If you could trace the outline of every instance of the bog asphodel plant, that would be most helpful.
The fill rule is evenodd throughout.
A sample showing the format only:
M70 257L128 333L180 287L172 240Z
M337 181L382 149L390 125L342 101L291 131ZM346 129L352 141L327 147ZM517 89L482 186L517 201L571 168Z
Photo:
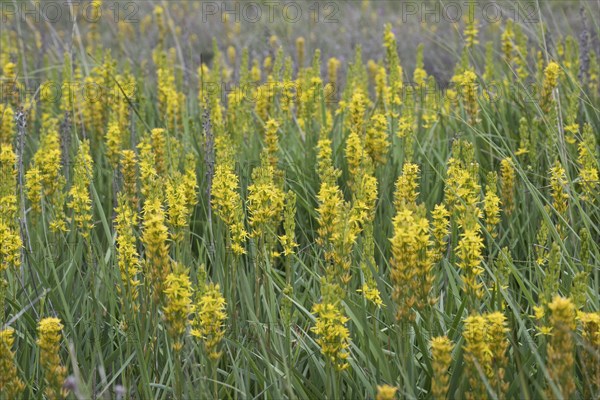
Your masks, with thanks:
M228 228L230 245L233 252L237 255L241 255L246 253L245 244L248 234L244 225L244 211L241 197L239 193L238 177L232 167L226 163L218 163L216 166L211 195L212 195L211 202L216 214L221 218Z
M196 299L195 306L196 317L193 321L193 327L191 334L202 341L207 355L211 360L217 360L221 357L222 353L219 349L220 344L225 334L225 322L227 318L226 310L226 301L221 292L219 285L214 283L206 284L201 281Z
M10 328L0 330L0 394L3 398L5 395L7 399L18 398L25 388L24 384L17 374L17 368L14 360L15 354L12 349L14 342L14 329Z
M449 338L445 336L433 337L430 342L431 346L431 353L433 373L431 381L431 393L436 400L446 398L449 388L449 371L452 360L453 345Z
M165 279L169 272L170 266L168 235L165 213L161 200L156 195L147 199L144 204L142 214L143 218L142 241L144 248L144 262L143 267L148 289L152 294L154 301L158 302L162 295Z
M40 362L43 369L45 386L44 393L47 399L52 400L63 399L67 394L63 386L66 376L66 369L62 364L60 358L60 343L62 339L62 332L63 326L60 319L52 317L41 319L38 325L38 337L37 341L40 351Z
M90 189L93 177L93 161L90 154L89 140L84 140L80 145L76 156L73 174L73 184L69 192L70 200L67 205L73 211L73 221L80 235L85 239L89 239L93 224L92 203Z
M193 311L192 296L192 285L189 276L189 272L179 264L175 263L173 267L173 272L167 275L164 284L164 294L165 298L164 317L166 321L168 334L171 340L171 346L176 353L180 352L182 348L189 317Z
M505 370L507 366L506 352L508 348L506 318L500 311L486 314L473 314L464 320L463 336L465 340L465 359L467 363L467 377L471 389L465 393L466 397L472 399L484 398L488 397L483 377L488 380L490 386L497 396L503 396L508 387L504 379Z
M341 371L349 367L347 360L349 355L348 351L350 339L350 334L346 325L349 320L342 311L340 302L333 299L334 293L338 291L328 283L323 281L322 285L323 297L323 301L313 306L313 312L316 316L316 324L310 329L318 336L317 343L326 359L336 370Z
M575 361L575 344L573 336L576 326L576 308L570 299L563 298L559 296L555 296L553 300L547 305L550 313L549 320L551 329L547 352L547 364L548 372L554 384L557 388L560 394L566 399L571 398L576 388L575 383L572 378ZM549 387L547 391L549 397L554 397L554 391Z

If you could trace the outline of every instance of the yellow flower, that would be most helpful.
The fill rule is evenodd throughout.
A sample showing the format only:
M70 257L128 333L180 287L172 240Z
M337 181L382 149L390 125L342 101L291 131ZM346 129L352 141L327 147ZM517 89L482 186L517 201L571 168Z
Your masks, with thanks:
M118 198L118 205L116 209L115 225L118 261L122 285L124 286L129 302L133 303L133 309L137 309L135 302L137 298L139 281L137 275L140 271L140 264L139 255L137 251L137 243L134 228L138 223L138 216L124 195L120 194ZM121 287L116 287L120 291Z
M370 283L363 284L362 288L356 291L363 293L364 297L373 304L379 308L384 305L380 295L380 293L375 283L374 282Z
M443 204L436 205L432 214L432 235L435 242L434 261L436 262L442 259L443 256L447 249L447 238L449 234L450 224L449 218L450 214Z
M14 118L14 113L12 107L3 103L0 106L0 144L7 145L11 145L15 136L16 132ZM7 80L3 80L3 85L6 85ZM3 89L5 90L8 88L4 87ZM8 90L7 93L11 93Z
M135 209L137 209L138 200L137 199L137 158L135 152L132 150L122 150L120 157L120 163L121 173L123 177L123 194L126 201Z
M433 276L431 272L432 265L431 256L428 250L430 243L428 222L426 218L418 216L410 209L405 208L399 210L393 220L394 231L391 240L392 252L391 267L391 279L393 283L393 297L398 306L397 313L397 320L415 320L415 314L410 312L413 305L418 312L426 307L431 300L429 297L433 282Z
M122 135L118 121L115 120L110 122L107 130L106 137L106 142L107 150L106 154L112 167L115 169L119 162L121 153L121 149L123 145Z
M169 271L170 266L168 238L168 230L165 224L165 214L160 199L156 197L151 197L145 201L143 208L143 221L142 242L144 246L145 267L145 271L148 282L148 286L152 291L155 302L158 302L163 291L165 279Z
M397 387L393 387L388 385L378 385L377 387L377 391L376 400L395 400L396 398Z
M317 315L315 326L310 329L318 336L317 343L320 347L322 353L331 364L338 370L345 370L349 365L347 362L350 336L346 324L349 320L340 309L340 306L332 303L320 303L313 306L313 313Z
M514 165L511 158L506 158L501 161L501 169L500 173L501 185L501 201L505 214L509 215L513 212L514 208L514 199L515 177L515 172Z
M547 113L551 111L551 107L554 102L553 97L553 93L554 89L558 86L558 80L561 74L561 70L558 64L554 62L550 62L544 71L544 78L542 90L541 94L540 105L543 111Z
M582 327L582 337L585 344L581 353L581 357L584 368L587 372L589 379L589 385L583 385L583 398L593 398L593 393L597 393L600 388L600 365L597 359L597 354L600 354L600 312L589 312L591 313L579 312L578 319Z
M18 398L23 391L25 386L19 378L17 374L17 369L14 360L15 353L11 350L14 342L14 330L11 328L7 328L0 331L0 393L2 397L6 396L7 399Z
M90 185L92 184L93 172L93 161L90 155L89 140L84 140L80 145L76 158L74 170L74 182L69 192L71 200L67 206L73 210L73 219L80 233L83 238L89 238L90 233L93 226L92 203L90 191Z
M229 229L231 240L231 246L234 253L240 255L245 253L244 243L248 235L244 227L244 212L242 206L242 200L239 193L238 178L232 168L228 165L219 163L216 167L214 177L211 195L212 195L211 202L216 214L223 220Z
M431 338L431 352L433 373L431 381L432 382L431 391L434 399L445 399L449 388L449 370L452 360L453 343L445 336Z
M224 323L228 316L225 311L226 303L221 293L219 285L210 283L200 295L196 304L196 316L193 322L194 329L190 333L203 341L205 349L209 358L216 360L223 354L217 349L225 334Z
M485 215L485 219L488 231L493 238L497 237L496 227L500 221L500 199L497 194L497 178L495 173L488 173L488 180L487 189L484 198L484 203L483 208Z
M398 212L404 208L409 208L414 209L416 206L416 201L419 194L418 190L420 177L420 170L418 165L410 163L405 163L403 167L402 174L398 178L396 182L396 190L394 196L394 206Z
M596 142L590 123L586 123L583 128L582 139L578 146L578 150L579 154L578 158L580 186L582 191L582 198L589 203L593 204L599 190L599 183L600 179L598 169Z
M480 235L478 229L467 229L462 234L459 242L455 250L456 254L459 259L457 265L464 273L463 277L464 289L467 293L473 293L477 298L483 295L482 289L482 284L479 279L484 270L481 264L484 245L483 239Z
M47 399L54 400L61 399L66 396L66 392L63 388L63 384L66 376L66 368L61 365L60 354L60 344L62 337L61 333L63 326L59 318L43 318L38 325L38 338L37 343L40 349L40 362L44 372L44 380L46 385L44 393Z
M570 399L576 389L574 379L573 381L575 358L575 345L573 337L573 333L576 327L576 309L571 300L556 296L548 306L550 313L549 321L552 328L552 333L548 344L546 365L549 375L554 383L558 388L564 399ZM548 397L554 397L550 388L547 389Z
M174 272L167 275L164 284L164 289L165 301L164 314L169 335L172 341L172 346L175 352L179 352L182 349L184 336L187 327L189 315L193 312L192 297L192 289L188 271L175 265Z

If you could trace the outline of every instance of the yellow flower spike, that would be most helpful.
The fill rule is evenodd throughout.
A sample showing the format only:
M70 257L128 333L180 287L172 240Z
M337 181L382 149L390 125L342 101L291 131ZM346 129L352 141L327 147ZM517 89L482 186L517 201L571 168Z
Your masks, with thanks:
M597 359L597 354L600 354L600 312L579 312L577 318L582 328L582 337L584 341L584 345L581 352L581 356L583 367L587 372L589 379L589 385L584 385L584 389L583 398L592 398L593 393L597 393L600 388L600 366Z
M463 336L465 340L464 350L465 352L465 360L467 364L466 373L470 388L465 394L465 397L473 400L487 397L487 391L480 375L480 368L485 377L491 376L491 358L492 354L487 339L487 322L485 317L481 315L471 315L464 320Z
M591 125L587 122L583 128L581 141L578 145L579 180L582 193L582 199L592 205L595 201L595 197L599 191L599 185L600 179L599 175L597 159L596 142Z
M121 174L123 177L123 194L127 202L131 205L133 209L137 209L138 196L137 183L137 170L138 164L136 155L133 150L123 150L120 155L120 166Z
M266 123L265 130L265 145L268 156L269 163L272 168L276 168L278 160L279 142L278 133L279 125L277 121L270 118Z
M16 134L16 130L14 120L14 114L13 110L11 106L7 104L0 104L0 144L9 145L13 143L14 138ZM2 85L5 85L4 80ZM6 88L3 89L6 90Z
M451 365L452 359L453 343L445 336L431 338L431 352L433 373L431 381L432 382L431 393L434 399L445 399L447 395L449 387L449 369Z
M73 219L80 235L84 238L88 240L93 224L92 203L90 191L90 187L93 177L93 161L90 154L89 141L85 139L80 145L75 161L73 184L69 192L71 200L67 205L73 210Z
M302 37L298 37L296 40L296 53L298 69L299 71L304 67L305 59L305 39Z
M340 309L340 306L332 303L320 303L313 306L313 312L316 316L316 325L310 329L318 336L317 341L322 353L331 364L339 371L341 371L349 367L347 360L350 337L349 331L345 325L349 320Z
M545 113L549 113L553 104L554 104L553 93L554 89L558 86L558 81L562 71L561 70L559 65L555 62L550 62L544 71L544 78L540 101L540 106Z
M25 386L19 378L17 374L17 370L14 358L15 354L12 349L14 341L14 330L11 328L7 328L0 331L0 392L3 398L5 395L7 399L18 398L25 388Z
M214 177L211 195L211 203L216 213L228 227L231 240L231 248L236 255L241 255L246 253L244 246L248 234L244 226L244 213L242 205L242 200L239 191L238 177L229 165L219 163L216 167Z
M253 228L252 232L252 236L259 237L271 236L275 235L278 227L282 219L284 206L285 195L283 191L276 183L274 179L275 170L268 163L268 158L265 152L261 157L261 165L252 172L252 183L248 188L248 201L249 225Z
M420 169L418 165L411 163L405 163L402 170L402 174L398 178L395 185L396 189L394 196L394 205L397 211L401 210L404 208L410 208L414 209L416 206L416 201L419 194L418 190L420 177Z
M338 70L341 64L341 63L337 58L333 57L328 60L327 67L328 80L333 86L334 84L334 88L337 88L338 80Z
M109 123L106 135L106 142L107 150L106 154L112 167L116 168L118 165L123 144L122 140L122 136L120 128L118 121L113 121Z
M139 255L137 249L137 240L135 234L134 228L138 223L138 217L136 212L132 205L124 195L120 194L118 198L118 205L116 209L115 225L118 261L122 285L125 289L125 293L134 310L139 307L136 303L138 292L139 281L137 276L140 271L140 264ZM121 286L116 287L121 292Z
M561 394L566 399L571 398L576 388L575 383L573 379L575 359L575 343L573 337L573 333L576 327L576 309L571 300L557 296L547 305L550 313L549 320L552 330L552 334L550 337L547 350L547 358L546 365L549 375ZM552 389L547 388L548 397L554 397Z
M434 278L431 274L432 262L431 254L427 251L430 245L429 234L429 225L427 219L419 216L409 208L401 208L393 219L394 234L390 240L392 248L391 271L391 279L393 283L393 297L397 304L397 319L403 321L408 320L413 321L416 316L411 311L412 306L418 311L422 310L433 300L429 297Z
M432 214L432 235L434 239L435 246L434 257L434 261L437 262L441 260L447 249L447 238L450 232L450 227L449 212L443 204L436 205Z
M158 303L163 291L165 279L169 271L170 265L168 237L168 230L165 224L165 213L159 197L151 197L144 202L143 211L143 219L142 242L144 246L145 270L146 278L149 282L147 286L152 289L154 301Z
M394 400L396 399L397 387L395 387L387 385L378 385L377 388L376 400Z
M386 163L390 144L388 137L388 128L387 117L382 113L376 113L370 118L369 125L366 131L365 148L371 159L374 165L383 165Z
M484 198L484 203L483 207L487 229L493 239L497 236L496 226L500 223L500 199L497 194L497 177L495 173L491 172L488 175L486 191Z
M506 158L501 161L500 177L501 181L501 203L504 205L503 210L506 215L511 215L514 209L514 195L516 175L515 170L514 164L511 158Z
M184 336L187 326L189 317L193 310L192 299L192 287L188 271L177 265L173 268L174 272L167 275L164 284L164 291L165 300L164 315L167 325L167 330L172 342L171 342L174 352L178 352L182 350Z
M63 387L66 376L66 368L61 364L60 355L60 343L62 339L62 333L63 326L59 318L43 318L38 325L38 338L37 343L40 349L40 362L44 372L44 376L45 386L44 393L47 399L52 400L63 399L67 394Z
M225 310L226 302L221 292L218 284L211 283L200 293L195 306L196 314L191 332L191 335L202 340L204 347L209 358L213 360L219 359L222 353L218 349L219 346L225 334L224 324L227 318L227 315Z

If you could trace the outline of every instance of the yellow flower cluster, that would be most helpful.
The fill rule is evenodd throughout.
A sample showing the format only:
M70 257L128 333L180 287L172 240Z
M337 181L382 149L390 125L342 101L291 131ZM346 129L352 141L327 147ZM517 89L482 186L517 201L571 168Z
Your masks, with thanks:
M449 370L452 360L453 345L449 338L445 336L431 338L431 353L433 373L431 381L431 393L434 399L445 399L447 395L449 387Z
M252 175L252 184L248 186L248 201L249 224L252 228L252 236L261 238L267 242L269 237L273 237L277 234L277 229L281 221L284 206L285 194L275 181L275 170L269 163L268 155L265 152L261 157L261 165L253 170Z
M16 170L16 156L9 144L0 144L0 173L2 177L0 181L0 273L11 266L18 268L21 263L21 251L22 245L18 222L17 221Z
M558 216L557 229L561 237L564 237L566 230L564 226L564 222L561 220L567 218L568 203L570 199L570 196L568 192L568 182L565 169L562 166L559 161L556 161L553 167L550 168L550 182L551 194L553 201L553 206Z
M377 388L376 400L395 400L396 398L397 387L395 387L388 385L378 385Z
M584 385L584 389L583 398L593 398L594 394L598 394L600 390L600 363L598 363L597 356L600 352L600 312L579 312L578 317L582 327L582 337L584 341L584 348L581 354L582 361L586 374L589 378L589 385Z
M600 180L598 166L596 146L596 142L591 125L586 123L583 128L582 139L578 146L579 155L578 159L579 169L579 177L582 194L582 199L593 205L600 188Z
M511 215L514 209L514 203L515 175L515 170L513 162L511 158L504 158L501 162L500 170L501 188L501 203L503 206L503 210L506 215Z
M549 322L552 330L547 350L547 360L546 365L550 376L563 398L567 399L571 397L575 390L575 383L573 379L573 371L575 360L574 352L575 346L573 335L576 327L576 310L574 305L571 300L557 296L547 305L550 312ZM550 398L554 397L552 389L548 388L548 395Z
M540 105L542 109L545 113L549 113L551 110L552 104L554 104L553 95L553 91L558 85L558 80L561 74L561 70L559 65L555 62L550 62L544 71L544 78L543 85L541 93Z
M218 347L225 335L224 322L228 317L225 311L226 301L221 293L219 285L211 283L200 294L195 306L196 316L193 322L193 328L191 332L192 335L202 340L207 354L210 359L215 360L219 359L222 353L218 351Z
M478 122L479 122L478 116L479 110L479 105L477 101L477 75L472 70L466 70L462 74L454 76L453 80L457 85L460 91L464 106L470 118L469 121L472 126Z
M16 132L14 120L14 112L11 106L7 104L2 103L0 106L0 143L7 145L11 145L14 138Z
M26 174L26 180L25 184L27 191L27 195L31 203L32 209L37 212L41 212L42 198L48 206L46 212L51 214L50 229L55 232L59 231L63 232L67 232L66 219L64 212L64 204L66 199L66 195L63 191L66 183L65 177L62 173L62 167L61 163L62 157L60 141L60 136L58 130L58 121L55 119L47 119L44 124L46 129L42 134L40 146L38 150L33 156L32 165Z
M172 235L175 242L181 241L184 236L182 230L189 226L190 220L193 210L197 203L197 196L196 194L197 182L195 170L195 159L190 154L185 172L182 174L178 171L174 172L172 177L166 182L165 193L167 208L168 220L174 231Z
M133 304L133 309L137 308L136 302L137 298L139 281L137 275L140 271L140 263L134 227L137 226L137 214L122 193L118 198L118 205L116 209L115 226L118 257L118 264L122 283L129 301ZM119 285L118 289L120 292L121 288Z
M167 325L167 331L172 341L172 345L174 352L180 352L183 346L183 341L189 317L193 310L192 299L192 288L188 271L177 265L173 268L174 272L167 275L164 284L164 290L165 300L164 315Z
M40 360L44 373L45 388L44 393L47 399L52 400L62 399L66 396L66 392L63 387L66 376L66 368L61 365L60 354L60 344L62 336L61 332L63 328L60 319L51 317L42 319L38 325L38 338L37 343L40 349Z
M225 223L228 227L231 241L231 248L236 255L245 254L245 241L248 235L244 225L244 213L242 205L242 200L239 191L238 178L232 167L224 163L220 163L216 165L211 195L211 203L216 213Z
M125 201L130 204L134 211L137 210L138 203L137 186L137 158L135 152L132 150L123 150L120 154L120 168L123 179L123 186L122 191Z
M497 236L496 228L500 221L500 199L497 194L497 175L493 172L489 172L487 180L487 185L483 203L483 207L487 229L493 239Z
M386 162L390 144L388 138L388 126L387 117L382 113L375 113L371 118L368 126L366 130L365 144L365 148L371 159L374 166L380 165L384 165Z
M14 360L15 353L11 350L14 343L14 330L11 328L8 328L0 330L0 394L2 398L11 399L18 398L25 388L25 386L19 378L17 374L17 369Z
M93 161L90 154L89 140L84 140L79 147L75 162L73 184L69 192L70 200L67 206L73 210L73 219L78 229L79 234L84 238L88 239L90 235L93 225L92 204L90 189L93 178Z
M144 265L146 277L148 278L149 286L152 290L154 300L157 304L164 289L164 283L170 267L168 236L168 229L165 224L165 213L163 207L159 198L154 197L146 199L143 208L143 221L142 242L144 246L144 254L145 260Z
M346 369L349 365L347 362L350 336L349 331L345 325L349 320L340 309L340 305L334 303L325 302L314 305L313 313L317 315L316 324L310 329L318 335L317 343L320 347L323 354L334 367L340 371Z
M418 189L419 186L420 172L418 165L410 163L405 163L402 170L402 174L398 178L395 186L396 188L394 196L394 206L397 211L407 208L414 210L416 207L416 201L419 194Z
M440 261L446 252L448 247L447 242L450 227L449 212L443 204L439 204L434 207L432 214L432 234L434 241L435 249L433 252L433 261L436 262Z
M118 121L114 120L109 123L105 137L106 141L107 150L106 155L112 167L115 168L117 167L121 157L121 149L123 145L123 135L120 127Z
M413 306L418 311L423 310L430 302L429 294L433 283L433 277L431 273L432 263L429 251L430 241L428 220L420 215L422 210L416 213L407 207L399 210L393 220L394 233L391 242L392 257L391 262L391 279L394 285L393 296L398 306L397 315L398 320L414 320L416 316L410 312Z
M504 379L504 375L507 364L506 352L508 348L506 318L500 311L483 315L473 314L464 320L463 336L465 340L464 348L467 365L467 377L471 388L465 395L470 399L488 398L486 388L481 375L485 376L491 387L498 396L502 396L508 387Z

